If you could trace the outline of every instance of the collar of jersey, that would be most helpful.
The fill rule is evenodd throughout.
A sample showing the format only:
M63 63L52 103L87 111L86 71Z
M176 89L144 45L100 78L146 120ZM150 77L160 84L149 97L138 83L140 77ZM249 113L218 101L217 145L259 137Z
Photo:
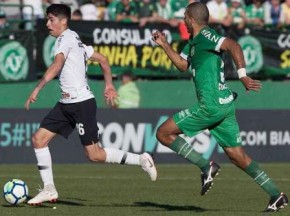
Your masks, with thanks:
M195 37L191 37L188 42L190 45L194 45L194 44L199 36L201 35L201 31L205 29L210 29L210 27L208 26L204 26L206 27L203 27Z

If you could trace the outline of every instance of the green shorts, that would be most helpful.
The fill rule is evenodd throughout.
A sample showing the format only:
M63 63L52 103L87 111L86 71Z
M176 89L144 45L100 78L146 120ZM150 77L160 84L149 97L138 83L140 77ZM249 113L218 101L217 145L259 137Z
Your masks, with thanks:
M241 140L240 135L239 126L236 120L235 112L235 108L234 104L230 105L231 106L225 108L213 107L203 107L198 104L188 109L183 110L173 115L173 119L181 131L186 135L190 137L194 136L203 131L209 129L211 133L217 141L221 147L234 147L241 146Z

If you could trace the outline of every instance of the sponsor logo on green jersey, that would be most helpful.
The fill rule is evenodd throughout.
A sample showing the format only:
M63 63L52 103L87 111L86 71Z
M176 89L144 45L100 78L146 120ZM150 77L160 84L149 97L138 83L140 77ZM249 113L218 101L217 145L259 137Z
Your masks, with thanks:
M190 52L190 56L194 56L195 52L195 50L194 46L191 46Z

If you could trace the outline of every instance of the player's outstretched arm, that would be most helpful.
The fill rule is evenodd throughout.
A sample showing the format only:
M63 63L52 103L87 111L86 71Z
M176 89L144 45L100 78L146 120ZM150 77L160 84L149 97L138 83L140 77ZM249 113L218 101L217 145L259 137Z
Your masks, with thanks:
M247 91L259 91L262 86L260 81L259 80L255 80L247 76L246 72L244 56L241 48L239 44L235 41L231 39L227 38L226 38L222 44L221 47L221 49L230 53L235 63L237 70L238 75L240 80L243 84Z
M110 106L115 106L115 102L118 96L117 91L116 91L112 81L112 77L111 70L108 60L105 56L99 53L95 52L94 52L90 59L91 60L99 62L101 68L104 76L105 81L105 85L104 96L106 100L107 104L112 105Z
M55 56L53 63L48 67L45 73L40 81L34 89L28 98L25 103L25 107L28 111L29 109L30 103L34 103L37 99L38 94L40 91L46 84L57 76L61 70L64 64L65 60L64 54L60 53L59 54Z
M182 72L183 72L187 71L188 67L188 62L185 60L174 50L173 49L167 41L166 36L165 34L158 31L155 31L152 35L152 40L161 47L162 47L167 55L176 67Z

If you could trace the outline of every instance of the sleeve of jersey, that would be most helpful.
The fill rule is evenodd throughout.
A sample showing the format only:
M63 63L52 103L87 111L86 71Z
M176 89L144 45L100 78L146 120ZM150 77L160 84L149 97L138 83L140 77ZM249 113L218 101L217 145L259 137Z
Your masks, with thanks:
M190 47L189 44L185 44L187 45L185 46L180 54L180 55L183 59L187 61L188 59Z
M218 41L217 45L216 43L215 51L220 51L220 48L222 44L226 38L225 37L221 37Z
M92 46L88 46L84 44L83 44L86 54L86 60L87 60L93 55L94 51L93 47Z
M210 50L219 52L222 44L225 39L225 37L223 37L215 33L211 32L207 33L209 34L204 34L202 38L201 38L199 42L203 44L203 48L206 50Z
M70 38L65 36L58 38L56 42L54 56L55 56L60 53L64 53L62 54L64 55L66 59L69 53L72 48L72 44L73 44Z

